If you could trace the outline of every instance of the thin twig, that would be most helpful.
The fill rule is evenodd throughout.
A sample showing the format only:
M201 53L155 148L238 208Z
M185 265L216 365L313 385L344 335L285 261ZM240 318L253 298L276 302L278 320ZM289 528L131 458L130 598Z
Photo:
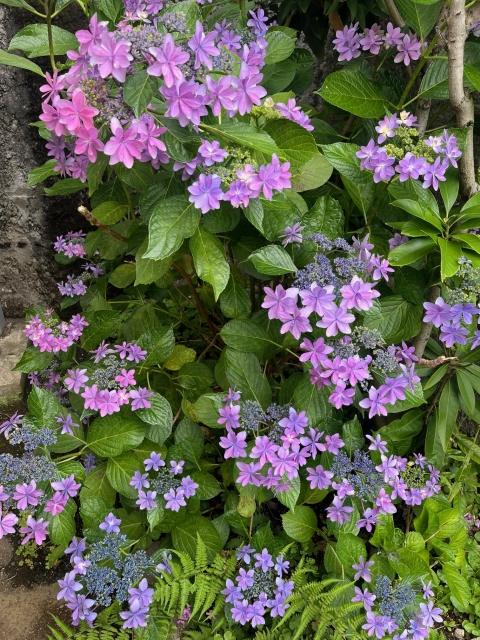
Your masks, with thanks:
M404 21L395 4L394 0L385 0L385 5L392 20L396 27L403 28L405 25L405 21Z
M444 363L449 362L452 364L458 363L458 357L448 357L441 355L435 359L431 360L419 358L418 365L426 367L432 368Z
M127 238L117 233L107 226L102 224L99 220L97 220L87 208L83 206L79 206L77 210L83 216L93 225L96 226L106 233L110 235L120 241L124 242L128 242Z
M200 355L197 360L197 362L201 362L202 361L213 346L219 334L216 334L213 338L213 339L208 345L205 349Z
M415 354L418 358L422 358L426 346L430 337L431 332L433 327L433 323L429 322L427 323L423 322L422 327L419 333L413 340L413 345L415 348ZM429 298L429 302L434 303L436 299L440 296L440 288L436 285L431 287Z

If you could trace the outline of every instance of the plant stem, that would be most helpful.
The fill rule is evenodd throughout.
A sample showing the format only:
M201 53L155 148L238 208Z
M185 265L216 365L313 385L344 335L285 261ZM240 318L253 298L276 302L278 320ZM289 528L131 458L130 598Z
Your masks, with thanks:
M50 4L49 0L45 0L45 4L44 5L46 18L47 30L48 41L50 62L51 62L52 70L54 71L56 67L54 53L53 44L52 21L52 17Z
M433 37L431 42L428 48L422 55L419 60L416 68L408 82L401 98L398 105L398 109L400 109L404 106L406 106L404 103L418 75L427 61L428 57L433 50L438 40L439 36L438 34ZM440 28L440 32L446 28L446 22ZM406 104L408 104L418 98L416 97Z
M385 5L392 20L397 27L402 28L405 26L405 23L395 4L394 0L385 0Z
M433 327L433 323L429 322L429 323L422 322L422 327L419 333L413 340L413 345L415 348L415 354L418 358L422 357ZM429 298L429 302L434 302L440 295L440 288L436 285L431 287Z
M119 234L108 227L104 225L97 220L86 207L81 206L76 210L82 215L93 225L96 226L106 233L119 240L123 242L128 242L127 238Z

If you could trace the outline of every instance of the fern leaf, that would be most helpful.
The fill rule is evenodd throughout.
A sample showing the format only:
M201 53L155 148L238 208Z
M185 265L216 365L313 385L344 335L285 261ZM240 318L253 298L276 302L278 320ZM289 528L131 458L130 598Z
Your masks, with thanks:
M196 552L195 567L196 571L200 571L204 569L207 565L207 551L206 546L199 534L197 531L197 547Z

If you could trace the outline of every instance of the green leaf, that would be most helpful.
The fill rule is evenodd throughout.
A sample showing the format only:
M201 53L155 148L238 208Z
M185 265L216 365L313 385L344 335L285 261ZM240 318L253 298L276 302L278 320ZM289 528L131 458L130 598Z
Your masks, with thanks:
M279 62L288 58L295 48L295 39L292 39L280 31L270 31L265 36L267 44L265 60L265 64L273 64Z
M149 398L151 407L147 409L140 409L135 412L138 417L144 422L150 426L147 432L147 438L160 445L165 442L172 432L173 418L172 410L169 402L163 396L154 391L154 395Z
M53 357L53 353L45 352L42 353L38 347L28 347L22 356L20 360L13 369L13 371L19 371L23 373L39 372L44 370L49 365Z
M178 373L177 379L178 385L185 389L193 389L202 390L209 387L214 384L214 376L212 370L207 365L200 362L192 362L182 365Z
M123 98L126 104L132 107L137 118L142 114L153 97L157 95L159 84L158 79L153 76L148 74L146 70L136 70L136 72L128 77L123 85Z
M82 348L88 352L98 346L103 340L115 334L120 317L120 313L112 310L100 310L102 311L87 312L85 315L86 321L90 324L84 330L82 336Z
M351 533L339 533L337 543L336 552L346 574L351 577L356 573L356 570L352 568L353 563L357 565L361 556L365 560L368 558L364 542Z
M452 277L458 270L460 265L458 261L462 255L462 251L461 246L457 243L451 242L442 238L437 239L440 248L441 260L441 278L443 282L447 277Z
M204 437L203 432L200 426L187 418L185 418L177 425L174 435L175 443L181 444L185 456L185 460L196 466L200 469L200 461L204 448Z
M284 90L287 86L291 84L295 77L296 72L296 68L295 64L290 58L281 62L271 65L265 65L262 69L263 77L262 84L269 94L273 94Z
M459 399L458 394L454 380L449 380L445 385L441 394L437 409L431 418L428 425L425 443L425 455L436 455L436 467L441 466L446 452L456 423L459 406Z
M135 454L131 451L127 451L117 456L108 459L107 466L106 475L112 487L121 494L131 498L138 498L138 492L130 483L135 471L143 470L143 466Z
M459 391L461 397L464 401L468 409L472 414L475 410L475 393L473 388L470 382L469 376L459 368L456 374Z
M322 151L333 166L340 173L344 186L358 209L366 216L374 202L375 194L375 186L372 180L371 174L365 171L361 171L359 161L355 154L359 150L358 146L351 143L345 143L339 142L328 145L322 145Z
M66 195L78 192L86 188L86 184L79 179L69 178L57 181L51 188L44 188L45 194L49 196Z
M194 350L183 345L175 345L173 349L171 354L164 363L164 367L170 370L174 371L178 371L185 363L189 362L193 362L196 358L196 354Z
M129 206L112 201L106 201L91 211L92 215L103 224L108 225L113 225L122 219L128 211Z
M54 544L66 547L70 542L76 531L76 527L74 518L77 508L77 507L74 501L70 499L67 502L63 511L54 516L50 515L45 519L49 521L49 525L48 530L50 534L50 538Z
M316 233L320 233L331 239L334 239L343 236L344 224L344 217L342 208L336 199L330 196L321 196L314 204L307 214L303 216L301 222L304 227L303 234L304 237Z
M431 224L440 231L442 231L443 227L439 216L436 216L433 211L421 205L421 203L414 200L406 199L400 199L392 202L391 205L398 207L406 211L412 215Z
M46 24L33 24L25 27L14 36L11 41L9 47L9 51L14 50L20 50L27 54L28 58L45 56L49 55L49 47L48 30ZM69 50L76 50L79 44L74 34L58 27L51 25L53 44L53 51L54 55L63 55Z
M29 174L27 180L27 186L32 186L44 181L47 178L56 175L54 168L58 164L55 159L51 159L44 164L38 167L35 167ZM1 54L0 56L0 64L2 63Z
M207 559L210 563L214 558L223 548L223 543L214 525L205 516L188 514L188 516L174 528L171 534L174 547L178 550L187 553L193 560L196 555L198 540L198 535L205 545L207 553Z
M106 474L107 463L105 462L100 464L87 474L84 485L81 491L82 503L83 501L83 497L96 497L100 498L112 506L115 502L117 496L116 492L111 486Z
M117 0L96 0L95 5L114 25L118 21L117 18L119 18L119 13L123 8L122 4Z
M412 2L412 0L397 0L397 6L400 13L405 21L420 37L421 41L425 40L428 35L435 25L442 6L442 0L428 4L426 3Z
M32 11L34 10L33 7L23 0L0 0L0 4L3 4L9 6L15 7L22 8Z
M447 213L449 213L457 200L459 189L459 182L457 173L452 170L448 170L446 174L446 180L442 182L439 182L439 186L442 197L445 207ZM478 73L480 74L480 70Z
M475 234L467 233L462 233L460 234L454 234L453 237L457 240L465 244L474 250L478 254L480 254L480 240ZM458 268L458 263L457 266Z
M82 489L81 499L80 515L86 528L94 529L98 530L99 525L112 510L111 504L99 496L92 496L84 497Z
M233 120L225 122L221 125L207 125L202 123L202 130L235 145L245 146L268 156L275 153L280 157L283 157L272 138L265 132L250 124L244 123Z
M111 284L117 288L123 289L130 285L135 280L136 268L135 264L127 263L129 264L121 264L110 274L109 279L110 284Z
M284 118L270 121L266 124L265 130L274 141L280 151L281 158L290 162L290 169L293 174L298 173L303 166L315 156L319 156L319 152L315 140L310 132L298 124Z
M295 192L300 192L312 190L322 186L328 181L331 176L333 169L332 165L324 155L315 155L297 172L293 174L291 180L292 190Z
M471 591L467 581L460 573L458 567L452 562L442 563L442 570L446 581L452 596L460 603L464 610L468 610L471 600Z
M114 457L135 446L141 443L145 436L146 430L145 424L129 408L119 413L106 416L102 418L96 418L88 428L87 441L88 446L95 455L102 457Z
M332 405L327 401L330 394L325 388L320 390L316 386L311 384L310 374L307 372L302 374L301 380L297 385L294 392L293 401L295 407L297 411L305 411L311 425L316 427L322 421L326 420L332 414Z
M273 343L264 329L257 324L249 320L231 320L221 330L220 334L227 346L242 351L257 353L261 353L264 349Z
M93 163L89 163L87 167L86 174L90 198L94 193L98 195L99 191L97 191L102 183L102 179L108 165L109 157L103 153L99 152L97 156L97 160ZM107 197L103 200L105 201L113 199L113 197ZM111 183L114 185L120 181L116 180ZM92 206L95 206L92 199Z
M313 509L307 506L298 506L295 510L295 512L290 511L282 515L282 522L284 530L289 537L298 542L304 543L309 541L313 536L317 528L317 518Z
M345 444L345 451L349 457L353 457L353 453L357 450L361 450L365 442L363 434L363 430L356 416L353 419L343 424L342 431L342 438Z
M427 69L421 83L418 95L423 98L442 99L448 98L448 60L433 60Z
M389 109L388 102L379 88L358 71L342 70L329 74L325 80L321 88L315 92L322 96L326 101L348 112L363 118L378 118L384 115Z
M201 500L209 500L221 493L222 489L220 484L212 474L198 471L190 474L192 479L199 485L194 495Z
M171 264L171 258L169 257L159 260L152 259L144 257L146 252L148 241L146 238L144 242L135 255L136 275L134 285L136 286L142 284L151 284L160 278L168 272Z
M242 398L259 402L263 408L267 407L271 400L271 390L267 380L263 377L258 360L254 354L241 352L228 348L225 351L225 373L230 385L242 392Z
M150 330L142 334L138 340L138 344L147 351L145 365L150 366L164 363L171 355L174 349L175 344L175 340L172 327L163 326L159 328Z
M291 258L289 254L284 248L277 245L269 245L256 250L248 257L253 263L256 269L261 273L268 275L282 275L288 273L296 272L297 268Z
M339 577L343 579L345 578L344 568L336 552L336 547L329 543L326 546L324 557L324 563L325 569L330 577Z
M196 271L200 278L212 285L216 301L227 285L230 275L230 270L225 255L225 250L220 240L214 235L202 227L198 227L197 231L193 235L190 240L190 247Z
M193 406L198 419L204 424L212 428L223 429L223 425L218 424L219 414L218 409L223 406L222 399L224 394L204 394L195 402Z
M124 164L118 163L115 166L115 172L119 179L134 189L141 191L145 190L152 182L153 178L153 169L150 164L136 160L135 160L132 168L127 168Z
M401 418L390 423L379 430L380 435L385 436L394 442L411 439L417 435L422 431L423 425L424 411L418 410L412 410L404 414Z
M366 316L364 319L364 326L373 329L378 329L385 340L388 344L396 344L413 337L420 331L421 326L422 308L418 306L414 306L400 296L395 295L380 299L380 316Z
M162 521L165 516L165 509L163 505L157 505L155 508L147 510L147 518L151 531Z
M223 314L226 318L243 319L249 318L251 314L252 305L250 297L246 289L245 282L239 273L238 270L234 271L234 266L230 265L231 274L226 287L219 297L220 308Z
M423 257L431 252L436 248L436 244L429 238L417 238L419 239L414 239L397 247L389 253L388 258L392 266L398 266L407 265Z
M56 422L56 417L62 414L62 407L53 392L43 389L33 385L28 398L29 417L38 428L47 427L53 427Z
M279 501L290 509L293 514L300 494L301 486L301 481L299 476L296 476L293 480L285 482L288 487L287 490L278 492L276 496Z

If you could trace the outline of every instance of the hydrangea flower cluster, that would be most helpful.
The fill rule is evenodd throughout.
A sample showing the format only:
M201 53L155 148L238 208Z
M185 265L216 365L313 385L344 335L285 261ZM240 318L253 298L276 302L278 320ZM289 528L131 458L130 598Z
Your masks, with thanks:
M246 28L235 29L225 19L210 32L198 19L193 35L186 27L186 17L182 12L166 13L151 20L147 16L158 14L159 6L176 7L174 2L159 2L126 7L126 17L112 33L94 14L87 29L76 32L80 50L66 52L73 64L65 74L47 74L47 83L40 88L44 95L42 120L51 136L47 146L49 155L58 161L54 171L85 181L88 166L96 161L99 153L107 154L110 165L122 164L131 169L135 160L148 163L157 169L171 161L163 136L167 131L162 116L173 118L183 127L192 126L198 133L202 117L211 114L220 118L224 110L230 119L238 113L241 117L260 104L267 91L260 85L267 44L264 37L268 29L263 10L251 11ZM191 201L203 212L220 208L220 200L228 200L235 208L262 193L271 200L273 190L281 191L290 187L289 163L280 164L276 155L268 165L242 164L215 140L202 139L197 155L187 162L174 162L173 170L183 169L184 178L197 177L189 188ZM135 113L125 99L123 85L129 76L142 71L158 81L158 93L140 115ZM285 117L309 124L292 106ZM214 70L223 73L219 78L213 74Z
M291 333L296 340L303 339L299 347L305 351L300 357L300 362L309 363L311 382L320 388L333 386L329 401L337 409L357 403L360 408L368 410L370 419L376 415L387 415L387 406L405 399L407 390L415 391L414 383L420 381L414 370L414 364L417 360L413 348L403 343L401 347L387 346L378 331L360 325L353 326L358 317L375 312L374 302L380 295L375 286L382 279L387 281L393 270L382 256L370 253L373 248L367 235L362 241L354 239L353 247L342 238L331 240L320 234L316 234L306 239L316 243L321 253L315 254L315 261L297 272L292 286L286 289L280 284L274 290L269 287L264 288L266 295L262 306L268 310L268 318L282 321L281 333ZM323 330L321 337L309 338L302 336L313 331L312 324ZM368 386L368 381L376 376L378 380L387 377L379 386ZM356 399L361 390L368 391L368 398Z
M227 579L225 589L220 592L226 596L226 602L231 605L230 612L234 621L244 625L249 623L254 627L265 624L265 614L269 613L271 617L283 616L290 605L285 602L294 589L294 582L285 580L283 576L287 574L290 563L284 559L283 555L278 556L275 560L265 547L260 554L248 544L238 550L237 557L240 562L238 573L234 581Z
M434 302L424 302L425 311L424 322L432 322L433 326L439 329L439 339L448 349L469 344L472 350L480 346L480 331L477 327L480 320L480 310L478 303L480 276L480 269L473 267L471 262L462 256L459 260L460 267L457 275L461 280L459 286L448 293L448 302L439 296Z
M85 368L68 369L63 383L66 389L80 395L84 400L84 408L93 412L99 411L101 417L119 412L121 406L129 404L132 410L145 409L151 408L151 404L148 399L154 394L146 388L136 387L135 368L128 368L145 360L147 352L135 344L124 342L120 345L110 345L103 340L99 347L91 352L94 363L100 365L91 373Z
M93 278L97 278L103 274L102 268L93 263L86 263L82 266L86 272L78 276L69 275L66 282L57 283L57 286L61 295L69 297L82 296L86 294L88 289L87 283Z
M271 120L279 119L283 117L297 123L308 131L312 131L314 128L310 123L310 119L308 116L296 102L295 98L289 98L286 103L280 102L275 103L271 97L267 97L262 106L258 106L253 107L251 112L254 117L263 117L266 121Z
M75 232L71 231L64 236L58 236L56 241L54 244L54 248L57 253L71 259L72 258L82 258L86 256L86 252L83 245L85 240L86 235L84 232L78 231Z
M220 417L217 422L226 426L226 436L220 438L220 446L225 450L224 457L234 459L245 458L246 462L238 461L236 465L239 472L237 482L242 485L263 486L277 494L289 490L291 481L299 475L299 470L306 465L309 459L314 460L320 452L327 451L335 455L345 445L338 434L328 435L322 440L324 433L310 427L306 413L302 411L297 413L293 407L283 407L273 404L264 411L258 403L249 400L240 402L240 392L230 389L228 395L223 399L225 406L219 409ZM253 436L255 444L252 449L247 441L249 435Z
M361 512L361 518L355 522L358 529L364 528L370 533L373 527L381 522L381 515L394 514L397 510L394 501L401 499L408 505L413 506L421 504L427 497L431 497L440 491L439 477L440 472L427 463L427 459L421 454L416 455L413 463L397 455L388 455L386 444L378 433L375 437L367 435L370 442L369 451L378 452L380 464L375 464L372 454L359 450L355 451L352 461L342 450L335 455L329 470L325 470L322 465L306 469L310 474L307 478L312 488L323 489L332 488L336 491L331 506L327 508L328 518L340 525L351 520L350 514L355 511L355 507L344 504L346 499Z
M49 534L48 527L50 523L44 519L48 514L56 515L64 510L69 499L75 497L81 485L76 482L73 474L67 477L59 477L55 464L51 463L49 468L40 462L47 459L42 456L34 456L30 453L22 459L6 454L0 456L0 473L3 484L0 488L0 539L5 535L15 533L15 525L19 520L26 521L26 526L19 527L19 532L25 535L22 541L23 546L32 539L38 545L42 544ZM38 462L35 474L30 473L28 467ZM50 486L44 490L40 489L37 484L49 482ZM21 440L15 441L14 436L18 428L9 440L14 444L18 444ZM33 474L35 478L27 482L25 476L29 474L30 479ZM10 509L15 509L19 512L19 516L15 515Z
M423 640L429 636L430 630L437 622L442 622L442 609L434 606L432 585L429 581L426 585L422 579L422 589L415 590L409 582L402 580L392 581L388 576L380 575L375 577L371 592L366 584L363 588L355 587L355 595L351 601L363 603L366 614L366 623L361 627L366 630L369 637L373 636L380 639L387 635L392 635L397 640L401 639ZM365 561L362 556L358 564L353 565L353 569L357 571L354 578L361 579L366 583L373 583L370 568L375 562Z
M23 331L32 342L35 347L39 347L41 352L51 352L55 354L62 351L66 352L70 346L82 336L83 330L88 324L84 317L78 314L72 317L69 323L65 322L59 322L58 319L51 310L46 310L43 319L37 314L29 319Z
M372 139L355 154L361 160L360 169L373 171L373 179L375 183L383 181L389 182L397 173L400 182L404 182L411 178L415 180L422 177L424 189L432 186L435 191L439 188L438 183L446 180L445 173L449 166L458 168L457 160L462 154L457 144L457 138L446 130L441 136L431 136L422 140L418 140L418 132L415 127L417 118L405 110L399 114L386 115L375 128L378 134L377 143ZM380 145L388 140L388 144Z
M100 525L99 529L105 532L104 538L87 546L86 538L79 540L75 535L65 552L70 558L73 569L57 582L61 588L56 598L66 600L68 608L72 610L72 624L77 626L80 620L85 620L90 627L93 623L97 615L93 608L109 606L114 600L123 605L128 602L129 609L120 613L120 617L124 620L123 627L133 629L146 626L149 607L153 599L153 589L148 586L147 579L143 577L146 570L154 568L143 550L126 553L131 544L120 531L121 521L111 512ZM109 565L104 563L109 559Z
M184 462L171 460L169 470L160 453L152 452L144 462L146 474L136 471L130 483L138 492L138 498L136 502L141 510L151 510L160 506L178 512L182 506L186 506L185 500L194 496L199 485L188 475L181 478L176 477L183 473ZM154 476L148 472L156 472Z
M341 30L336 31L336 37L333 41L334 48L339 54L339 61L349 61L359 57L363 51L375 56L382 51L387 52L396 48L395 63L402 63L406 66L410 65L410 61L417 61L423 53L422 43L416 34L406 34L389 22L385 31L376 23L362 33L358 31L359 24L346 26ZM426 42L423 46L426 50Z

